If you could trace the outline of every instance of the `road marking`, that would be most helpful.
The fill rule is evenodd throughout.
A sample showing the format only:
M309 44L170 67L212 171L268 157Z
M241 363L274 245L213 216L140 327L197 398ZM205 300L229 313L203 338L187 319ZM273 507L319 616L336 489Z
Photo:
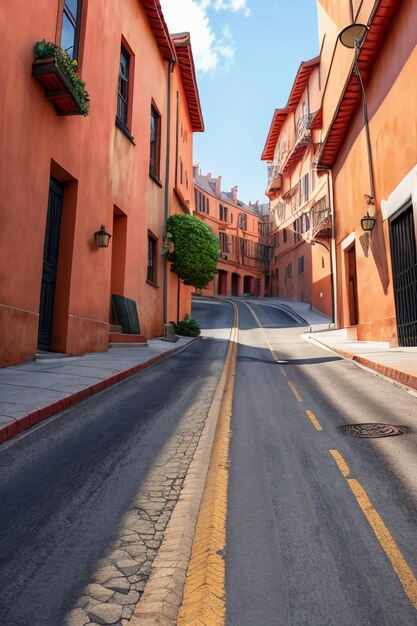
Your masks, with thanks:
M231 434L231 421L238 338L238 310L236 304L232 303L235 314L229 349L226 359L228 363L227 378L224 394L222 399L206 483L202 499L193 542L191 557L187 572L182 602L176 623L180 626L195 624L204 624L212 626L224 626L226 613L225 602L225 562L227 501L229 454L229 445Z
M312 411L308 410L306 410L306 413L309 418L316 429L316 430L321 431L322 431L322 428L319 422Z
M288 385L289 385L294 394L294 395L298 401L302 402L302 399L294 383L290 381L288 381Z
M263 335L267 345L275 362L279 364L284 362L279 357L275 350L273 349L271 344L257 315L254 310L250 304L244 301L243 303L248 307L252 314L257 324ZM280 368L285 377L287 377L281 365Z
M336 450L329 450L329 452L332 456L336 462L341 472L346 479L350 475L350 470L347 464L340 453Z
M341 454L336 450L329 450L346 480L360 507L388 558L394 570L397 575L404 590L413 606L417 609L417 580L394 539L380 516L372 504L365 490L356 479L348 478L350 471Z

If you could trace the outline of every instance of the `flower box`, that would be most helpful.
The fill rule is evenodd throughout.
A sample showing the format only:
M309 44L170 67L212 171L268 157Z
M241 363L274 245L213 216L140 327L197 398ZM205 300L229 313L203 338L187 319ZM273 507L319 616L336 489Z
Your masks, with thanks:
M59 115L84 115L85 113L80 103L72 86L54 57L45 59L35 60L32 66L32 75L41 83L44 88L46 98L52 102Z

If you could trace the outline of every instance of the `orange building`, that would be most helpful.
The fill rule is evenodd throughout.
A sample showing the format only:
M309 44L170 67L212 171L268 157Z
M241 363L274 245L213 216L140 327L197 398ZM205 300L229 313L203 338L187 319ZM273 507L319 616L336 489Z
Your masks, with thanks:
M417 217L417 44L417 2L413 0L318 0L319 31L322 44L321 61L321 80L323 87L323 136L318 158L318 168L325 170L331 169L334 189L335 241L337 252L337 282L338 322L360 340L390 341L392 345L417 346L417 260L416 239Z
M134 0L99 2L88 0L39 1L29 7L10 2L0 13L4 50L0 64L2 89L0 96L2 150L0 156L1 267L0 288L0 366L23 362L40 348L74 355L108 349L110 323L116 321L130 334L136 334L138 340L163 334L163 323L178 305L167 300L174 297L163 251L165 224L168 213L187 209L192 200L192 132L204 130L188 36L170 38L158 0ZM60 44L78 64L78 74L85 81L89 96L89 115L84 117L73 86L55 58L33 62L33 44L42 39ZM108 249L96 246L95 235L103 224L111 237ZM120 314L112 294L125 298ZM190 296L186 292L181 307L189 310ZM119 332L113 339L122 340Z
M194 167L194 186L196 215L208 224L219 239L220 249L218 272L214 280L201 292L205 295L227 295L240 296L244 294L263 296L268 294L269 266L271 247L268 243L269 222L268 217L268 204L261 205L257 203L246 205L237 198L238 188L234 186L229 193L221 190L221 176L214 178L210 173L202 176L199 166Z
M332 294L331 277L332 273L331 240L332 228L331 201L327 176L318 176L314 165L320 143L321 121L320 56L309 61L301 63L285 108L275 110L261 159L268 162L268 183L266 194L270 200L270 241L273 246L273 256L271 263L270 295L312 303L313 307L332 316Z

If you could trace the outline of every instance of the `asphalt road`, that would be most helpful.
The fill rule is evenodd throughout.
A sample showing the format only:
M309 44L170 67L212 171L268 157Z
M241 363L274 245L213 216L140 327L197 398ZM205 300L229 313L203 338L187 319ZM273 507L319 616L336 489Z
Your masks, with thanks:
M234 393L227 520L226 565L226 605L228 626L322 626L326 625L349 626L409 626L417 624L417 612L406 594L407 574L402 558L417 575L417 399L386 381L327 351L300 338L302 327L280 310L251 303L252 311L242 301L239 305L239 342ZM412 431L406 435L376 439L358 439L342 434L340 424L378 422L408 426ZM357 480L384 524L374 523L381 536L379 541L354 494ZM383 548L395 550L382 527L395 541L398 552L391 555L403 577L402 584ZM345 477L329 450L338 452L349 468ZM409 580L409 593L416 593ZM276 354L273 358L267 339ZM265 329L259 330L258 320Z
M43 424L0 452L0 626L59 626L66 623L66 613L74 607L100 561L109 551L119 532L122 518L143 482L147 477L161 449L168 444L191 408L201 412L207 411L223 366L227 342L221 339L196 340L190 347L147 370L95 396L55 419ZM230 327L233 319L232 307L224 302L211 316L217 327Z

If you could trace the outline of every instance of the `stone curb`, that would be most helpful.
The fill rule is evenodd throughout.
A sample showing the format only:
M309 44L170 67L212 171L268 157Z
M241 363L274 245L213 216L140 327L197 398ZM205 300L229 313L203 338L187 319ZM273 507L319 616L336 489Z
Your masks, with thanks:
M309 337L309 341L327 349L345 358L357 363L362 366L375 371L385 377L412 389L417 390L417 377L411 374L402 371L394 367L390 367L374 361L364 356L357 355L327 344L322 342L315 337L313 338Z
M175 626L182 600L185 583L194 537L213 447L218 418L228 377L231 358L231 345L230 343L224 366L208 414L205 426L192 461L189 467L179 499L166 529L164 539L152 566L152 572L132 618L130 622L131 626Z
M383 364L375 362L365 357L351 354L339 349L333 348L333 351L344 357L349 359L377 372L382 375L410 388L417 390L417 377L413 375Z
M102 380L88 387L62 399L34 411L23 417L19 418L7 425L0 427L0 445L11 439L41 422L75 405L88 397L106 389L146 369L167 358L173 354L186 348L196 340L196 338L185 345L168 351L158 355L143 363L134 366L110 377Z

